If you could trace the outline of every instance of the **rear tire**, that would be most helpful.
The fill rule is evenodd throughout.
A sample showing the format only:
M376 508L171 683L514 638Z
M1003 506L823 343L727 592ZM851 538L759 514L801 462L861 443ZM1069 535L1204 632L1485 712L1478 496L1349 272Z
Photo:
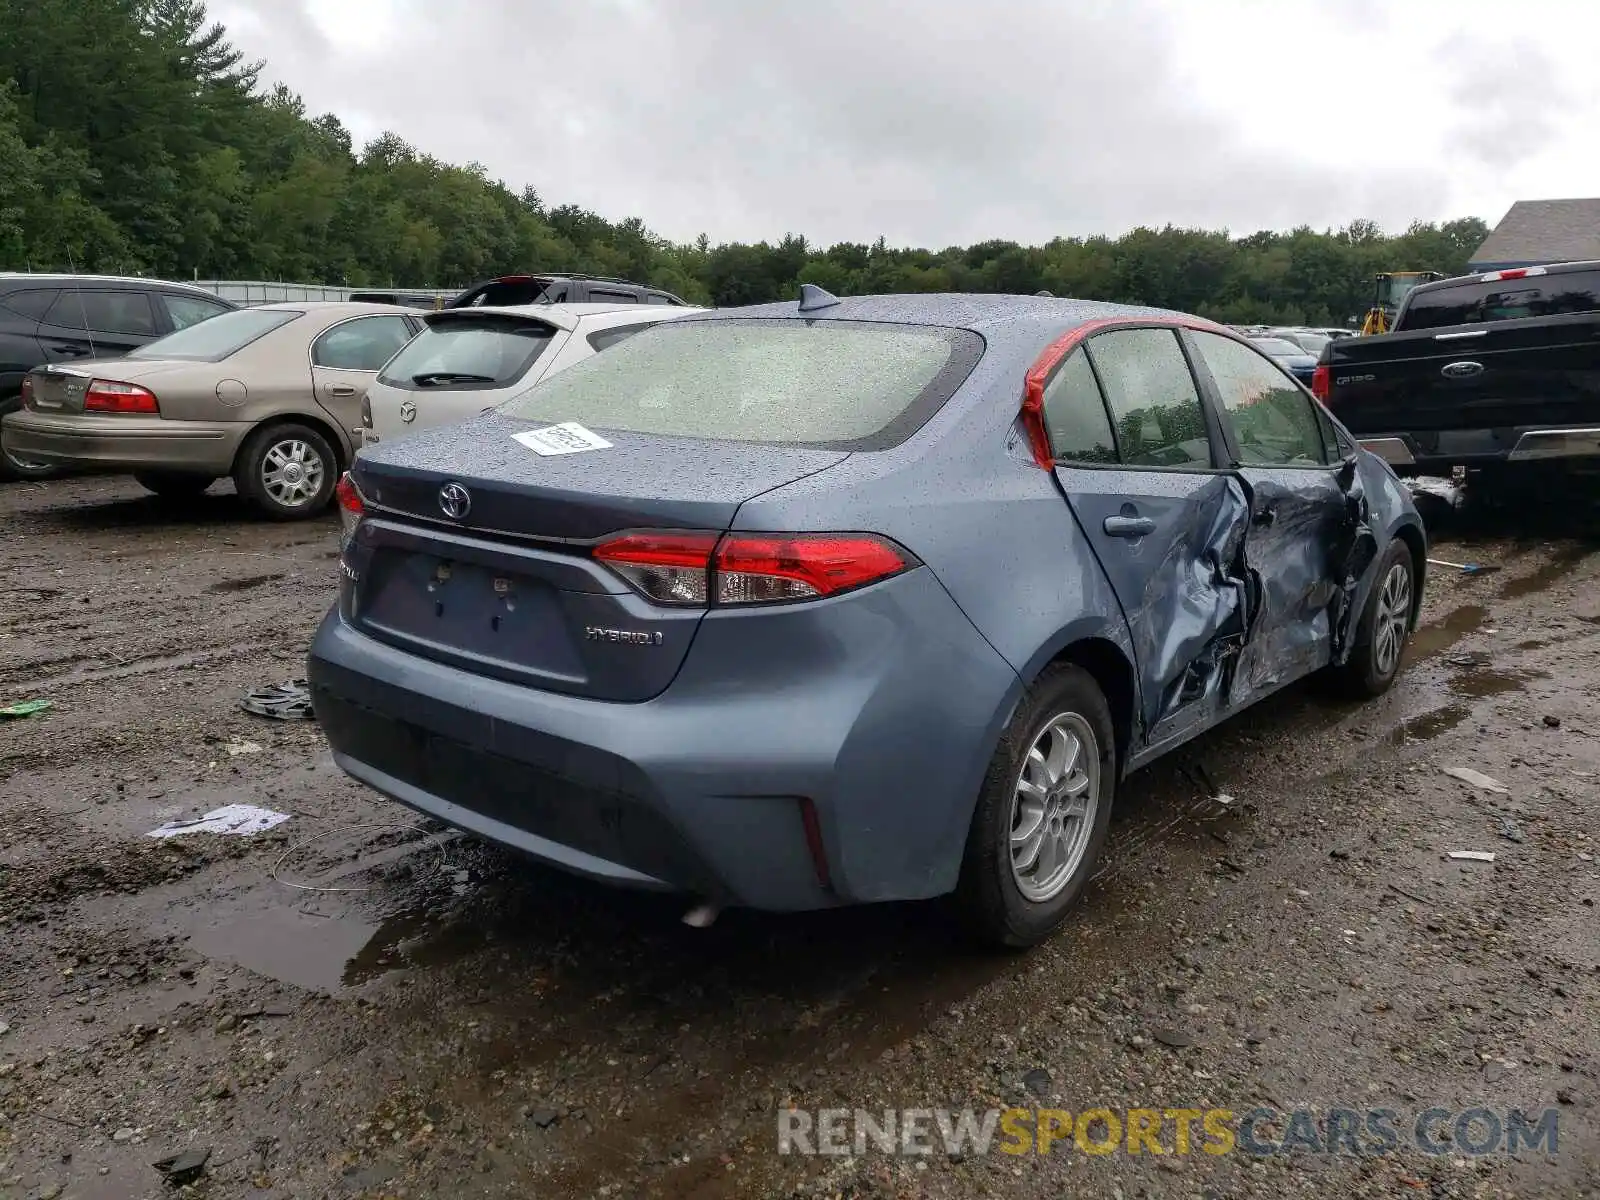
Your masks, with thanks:
M1396 537L1380 561L1366 604L1358 620L1350 655L1347 661L1333 669L1333 678L1340 691L1353 698L1368 699L1383 695L1395 681L1404 657L1404 644L1411 630L1417 576L1416 564L1408 544Z
M136 472L133 477L142 487L160 497L176 499L193 497L204 493L215 480L212 476L175 472Z
M50 478L58 473L59 468L52 464L16 458L3 445L3 438L0 438L0 481L36 481ZM0 420L8 413L19 411L22 407L21 396L17 394L0 400Z
M323 433L305 424L286 423L260 428L247 439L236 461L233 477L237 491L250 505L271 519L288 521L311 518L325 510L332 499L339 472L337 456Z
M1092 676L1080 667L1066 664L1050 667L1030 686L1000 741L984 780L968 836L956 898L963 918L974 935L988 946L1015 949L1037 945L1061 924L1091 876L1105 842L1116 784L1117 762L1112 719L1107 702Z

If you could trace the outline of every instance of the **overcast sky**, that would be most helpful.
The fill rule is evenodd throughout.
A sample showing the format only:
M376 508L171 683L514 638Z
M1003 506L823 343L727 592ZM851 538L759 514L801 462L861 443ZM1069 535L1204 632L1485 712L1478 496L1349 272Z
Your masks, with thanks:
M614 219L634 215L671 239L756 240L798 231L821 245L843 240L940 247L1002 237L1027 242L1170 223L1233 230L1332 226L1369 216L1387 228L1472 214L1494 223L1515 198L1600 196L1600 75L1592 66L1600 35L1600 4L1584 0L612 0L213 0L211 9L246 55L267 59L266 76L300 91L312 112L336 112L360 143L388 129L442 160L480 162L515 189L531 183L550 204L574 202Z

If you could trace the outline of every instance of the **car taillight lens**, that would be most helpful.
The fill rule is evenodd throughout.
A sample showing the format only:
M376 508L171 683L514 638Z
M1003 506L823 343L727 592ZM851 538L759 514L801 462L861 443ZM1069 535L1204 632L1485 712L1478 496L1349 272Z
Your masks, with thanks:
M908 557L881 537L856 535L804 535L784 537L729 535L718 547L715 561L717 602L721 604L760 603L821 597L861 586L906 570Z
M836 594L884 579L918 565L916 558L884 537L868 534L809 534L771 535L660 532L627 533L595 547L594 558L607 564L647 598L661 604L731 606L802 601Z
M364 514L364 503L360 493L349 473L345 472L341 476L335 488L335 497L341 519L341 531L340 546L341 552L349 545Z
M708 603L710 566L718 535L698 532L678 533L628 533L594 547L594 557L605 563L645 596L659 603L700 606Z
M159 408L156 396L148 390L137 385L109 380L95 379L90 382L84 398L84 411L90 411L125 414L159 415Z
M1314 395L1320 400L1324 402L1328 400L1331 390L1331 375L1330 368L1325 365L1319 365L1313 370L1311 389Z

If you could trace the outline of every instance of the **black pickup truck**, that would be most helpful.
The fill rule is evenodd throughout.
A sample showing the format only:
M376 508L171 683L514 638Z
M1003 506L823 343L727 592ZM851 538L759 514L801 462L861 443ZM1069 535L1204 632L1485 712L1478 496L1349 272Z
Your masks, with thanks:
M1334 340L1324 349L1313 379L1313 390L1363 444L1405 474L1448 474L1452 468L1504 470L1524 463L1600 467L1600 262L1581 262L1489 272L1420 285L1403 300L1390 334Z

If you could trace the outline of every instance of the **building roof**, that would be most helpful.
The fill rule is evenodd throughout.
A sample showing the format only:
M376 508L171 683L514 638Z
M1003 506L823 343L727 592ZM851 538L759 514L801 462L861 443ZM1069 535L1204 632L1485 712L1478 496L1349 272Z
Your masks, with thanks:
M1528 200L1516 202L1473 255L1469 267L1474 270L1596 259L1600 259L1600 198L1579 199Z

